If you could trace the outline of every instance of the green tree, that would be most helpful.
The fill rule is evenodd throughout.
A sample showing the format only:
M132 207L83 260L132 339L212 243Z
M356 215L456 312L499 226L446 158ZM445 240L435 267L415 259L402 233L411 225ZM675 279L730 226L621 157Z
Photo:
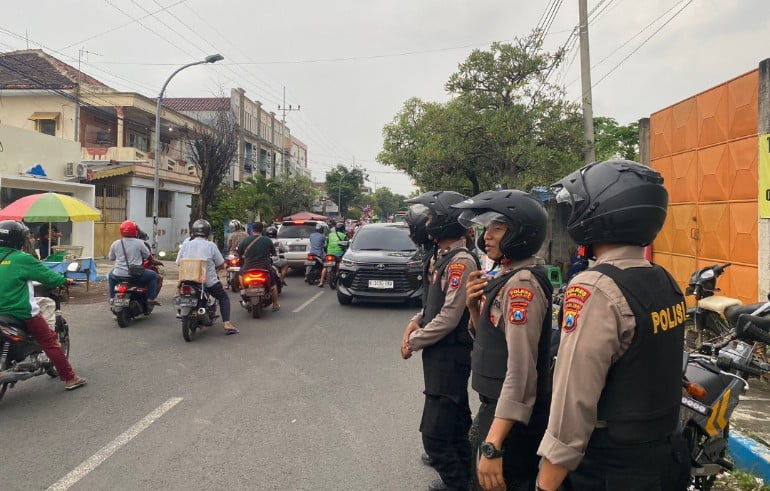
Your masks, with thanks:
M426 102L415 98L407 100L392 122L383 128L383 149L377 158L381 163L406 171L421 189L440 190L454 190L467 194L475 194L498 184L504 187L527 189L534 185L547 184L580 165L582 150L581 119L576 106L564 100L562 90L547 83L547 74L561 62L564 53L547 53L542 50L537 35L533 35L510 44L494 43L489 50L475 50L449 79L444 88L454 97L446 103Z
M343 165L339 165L332 170L326 173L325 185L327 192L328 198L338 204L341 216L346 216L348 208L361 196L361 189L367 177L361 169L355 168L351 170Z
M620 158L637 161L639 157L638 122L633 122L628 125L619 125L615 119L610 117L597 117L593 119L595 138L595 147L596 157L598 161L607 160L613 158Z
M276 214L282 217L290 215L297 212L311 208L318 197L318 191L310 178L303 176L294 176L277 180L272 191L273 203L273 208Z
M393 214L404 205L405 197L399 194L395 194L387 187L380 187L374 192L370 198L372 204L379 215L385 218Z

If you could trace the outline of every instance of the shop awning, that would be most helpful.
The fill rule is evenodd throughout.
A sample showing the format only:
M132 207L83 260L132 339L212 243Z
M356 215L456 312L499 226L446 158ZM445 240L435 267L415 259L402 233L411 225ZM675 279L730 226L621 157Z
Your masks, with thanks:
M28 119L33 121L44 120L58 120L60 116L60 112L34 112Z
M99 169L92 168L88 169L94 174L91 180L95 180L107 178L117 176L126 175L134 172L136 167L132 164L127 165L111 166L110 167Z

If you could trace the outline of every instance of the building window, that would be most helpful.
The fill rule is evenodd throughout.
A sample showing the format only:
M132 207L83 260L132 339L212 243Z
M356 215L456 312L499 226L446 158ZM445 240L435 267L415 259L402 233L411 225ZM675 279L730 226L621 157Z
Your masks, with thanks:
M140 134L132 132L129 132L128 137L128 146L133 147L141 151L149 152L149 138L145 135Z
M171 191L167 191L161 190L159 194L158 207L158 218L171 218L171 213L173 194ZM146 217L153 217L153 209L154 189L146 189Z
M52 136L56 136L56 120L52 119L42 119L37 121L38 125L38 131L41 133Z

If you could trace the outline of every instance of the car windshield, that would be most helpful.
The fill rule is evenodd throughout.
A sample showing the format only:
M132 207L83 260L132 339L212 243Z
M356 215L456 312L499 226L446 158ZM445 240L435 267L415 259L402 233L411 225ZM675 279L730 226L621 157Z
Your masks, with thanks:
M280 239L289 239L294 238L307 239L315 230L315 224L295 224L291 223L289 224L284 224L278 232L277 237Z
M397 227L363 227L356 235L351 245L351 249L360 251L367 250L406 251L412 251L416 249L414 243L409 239L407 228Z

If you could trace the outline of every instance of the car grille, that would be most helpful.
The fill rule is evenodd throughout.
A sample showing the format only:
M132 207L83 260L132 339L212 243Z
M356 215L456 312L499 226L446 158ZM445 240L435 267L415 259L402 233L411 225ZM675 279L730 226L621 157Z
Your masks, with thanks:
M377 265L360 265L357 270L350 287L355 290L360 291L383 293L401 293L410 291L419 287L419 282L417 279L418 272L412 273L408 273L404 265L384 265L385 269L377 269ZM378 280L393 281L395 286L391 289L369 288L369 280Z

